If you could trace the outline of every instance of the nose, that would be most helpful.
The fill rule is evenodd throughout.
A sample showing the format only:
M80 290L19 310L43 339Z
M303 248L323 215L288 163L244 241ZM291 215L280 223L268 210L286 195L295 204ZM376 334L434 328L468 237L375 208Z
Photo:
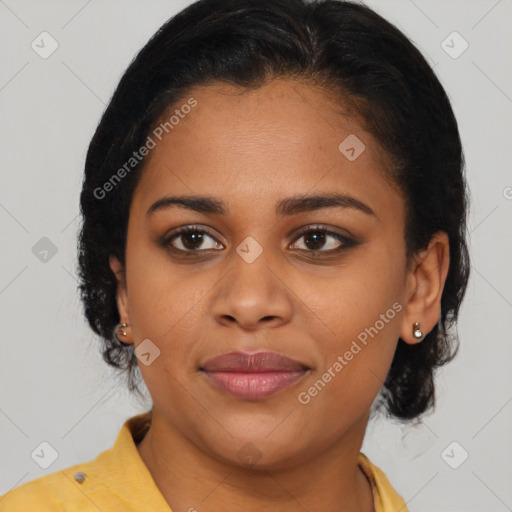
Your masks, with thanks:
M250 262L241 257L238 253L234 253L231 270L226 279L222 281L222 287L215 298L213 306L213 314L216 321L226 326L236 325L245 330L253 330L265 327L269 328L284 325L290 321L293 313L292 292L278 273L283 274L283 270L276 267L263 253L255 260Z

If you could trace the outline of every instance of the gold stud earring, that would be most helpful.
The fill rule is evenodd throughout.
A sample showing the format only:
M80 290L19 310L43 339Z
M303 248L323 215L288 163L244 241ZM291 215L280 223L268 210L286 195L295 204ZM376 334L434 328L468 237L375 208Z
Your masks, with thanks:
M119 323L115 328L115 335L118 340L118 336L117 336L119 329L123 329L121 333L122 336L127 336L127 332L124 329L129 326L128 325L127 323Z
M417 322L416 321L413 325L413 334L414 338L419 339L420 339L423 337L423 333L421 329L420 324Z
M124 329L129 326L128 325L127 323L121 323L119 327L123 329L122 334L123 336L127 336L127 332Z

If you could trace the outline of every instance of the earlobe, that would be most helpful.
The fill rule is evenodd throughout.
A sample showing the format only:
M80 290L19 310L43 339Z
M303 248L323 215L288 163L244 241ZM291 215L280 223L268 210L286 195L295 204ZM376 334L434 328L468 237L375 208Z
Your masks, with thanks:
M115 255L110 255L109 260L109 265L117 280L116 299L117 307L120 320L114 330L114 335L122 344L132 344L133 340L130 322L130 317L128 307L128 300L126 283L125 278L125 272L122 264Z
M449 268L449 238L445 232L440 231L433 236L427 248L415 256L407 277L406 294L407 298L404 310L404 314L400 331L400 338L408 344L415 344L421 342L424 338L437 324L441 314L441 299Z

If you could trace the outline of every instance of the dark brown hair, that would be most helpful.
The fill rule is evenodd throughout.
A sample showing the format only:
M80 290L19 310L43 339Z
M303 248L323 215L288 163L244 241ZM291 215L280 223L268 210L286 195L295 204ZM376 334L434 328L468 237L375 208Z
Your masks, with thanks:
M351 104L387 152L393 164L389 178L401 189L407 209L405 236L408 258L427 246L433 234L440 230L448 234L450 242L450 266L441 301L441 319L421 343L410 345L399 339L394 359L376 405L384 405L389 414L402 419L414 419L434 405L434 370L453 358L458 347L457 337L449 332L455 325L469 276L469 257L465 238L468 202L462 148L456 120L446 93L425 58L404 34L368 7L356 3L332 0L199 0L167 21L141 50L123 75L91 141L87 156L81 201L83 223L79 241L80 289L86 316L92 328L102 339L102 354L107 363L126 372L130 389L136 391L141 380L133 347L120 344L112 333L119 320L115 297L117 281L109 266L109 255L114 254L124 265L127 227L131 198L144 166L144 159L102 198L98 192L144 143L156 121L192 87L220 81L246 88L256 88L277 77L304 79L322 86Z

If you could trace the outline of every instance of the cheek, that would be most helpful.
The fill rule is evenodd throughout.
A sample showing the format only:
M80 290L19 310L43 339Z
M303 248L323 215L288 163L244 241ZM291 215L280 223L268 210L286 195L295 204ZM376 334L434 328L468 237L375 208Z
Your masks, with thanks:
M392 361L398 337L398 319L401 309L399 303L394 303L396 307L367 309L361 314L354 310L352 317L346 315L345 323L341 322L332 343L322 342L323 366L317 368L309 381L298 390L297 402L308 418L319 418L317 428L322 428L325 439L334 439L342 431L349 428L354 419L363 417L369 410L383 385Z
M201 338L205 328L205 306L208 295L213 287L222 279L224 270L199 270L186 265L172 265L161 250L141 243L127 248L127 276L129 311L134 341L136 346L144 340L149 339L159 348L160 354L157 362L174 375L185 377L185 373L192 375L195 371L197 344ZM152 368L140 365L144 378L155 379Z
M149 365L142 364L139 360L139 367L144 381L152 397L159 401L166 402L172 396L172 404L178 411L182 407L187 407L187 402L190 398L188 393L184 392L184 387L190 378L197 378L196 358L190 356L195 351L196 340L200 338L201 318L205 314L201 310L201 299L210 287L200 285L197 279L178 277L169 273L168 269L163 269L146 263L133 266L132 274L128 276L130 316L135 347L148 338L159 350L158 357Z
M208 292L210 279L178 278L163 274L153 267L149 272L140 272L140 283L138 278L132 280L132 287L129 291L130 318L132 322L134 338L136 343L145 338L151 338L157 345L168 348L172 347L172 351L180 350L185 352L188 350L187 343L194 339L193 332L201 327L202 301Z
M156 245L142 230L140 226L135 226L128 232L128 242L126 254L129 309L130 317L136 342L145 338L153 338L157 341L163 341L178 321L192 306L194 288L180 275L188 270L177 269L171 266L164 250Z
M315 376L313 387L304 389L303 402L316 402L315 407L328 407L341 413L351 411L356 415L370 406L383 384L392 361L398 339L403 306L401 302L403 282L403 262L398 254L388 256L382 251L369 252L365 256L352 259L325 283L321 293L309 293L308 304L312 310L317 310L324 324L329 327L328 334L317 339L322 363Z
M404 269L405 263L398 252L386 254L386 249L376 246L360 251L344 260L343 265L333 268L329 275L320 279L301 279L301 285L297 285L298 293L316 317L322 320L325 327L322 332L327 332L329 341L328 346L338 351L360 335L364 339L364 332L377 324L377 330L385 336L393 332L399 333L399 314L403 307L401 303L405 284Z

